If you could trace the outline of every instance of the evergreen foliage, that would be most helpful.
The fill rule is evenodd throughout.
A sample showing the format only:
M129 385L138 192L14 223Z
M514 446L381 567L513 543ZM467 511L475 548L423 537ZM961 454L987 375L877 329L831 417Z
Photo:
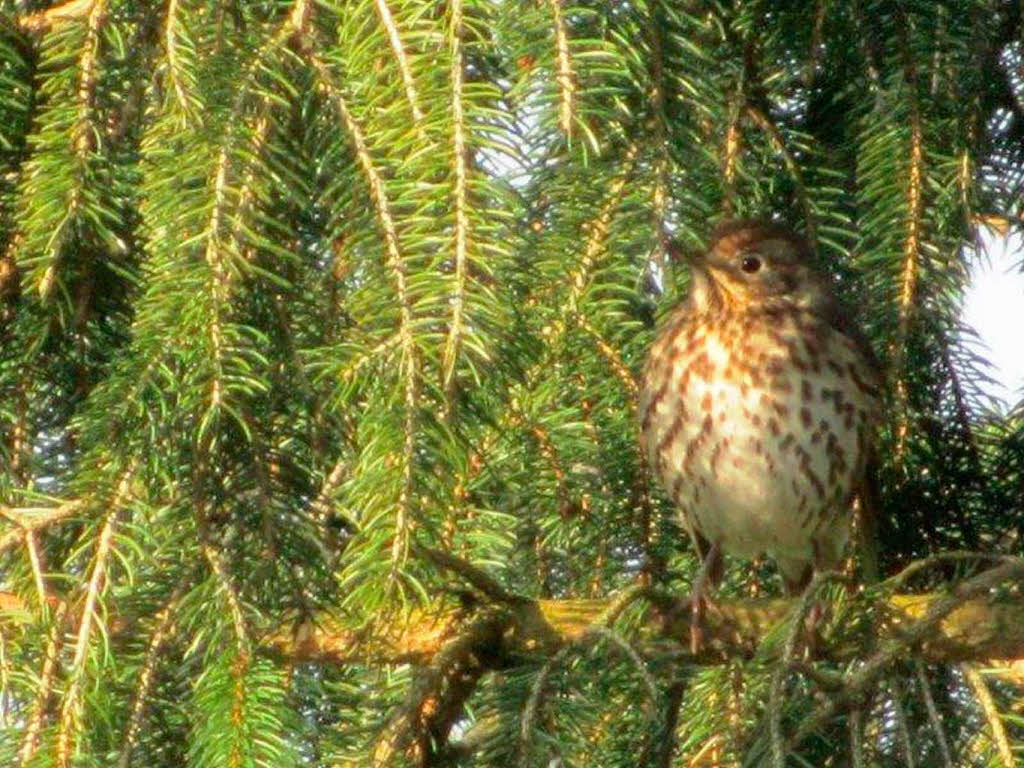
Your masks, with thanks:
M641 583L683 595L696 566L687 538L643 467L635 434L636 377L659 317L686 291L687 272L669 257L669 238L695 250L723 216L771 216L807 233L859 316L887 370L890 396L882 444L882 575L950 549L1024 555L1024 401L1002 411L982 394L987 367L958 318L969 270L991 228L1021 228L1024 178L1024 10L1011 0L731 0L346 0L299 1L117 0L1 0L0 34L0 764L23 766L349 766L411 762L424 765L1006 765L1024 759L1023 680L973 664L924 666L908 652L864 694L779 753L779 732L791 737L840 694L821 681L857 672L874 651L801 675L761 656L704 668L676 651L635 647L643 605L549 656L466 661L462 641L490 631L497 591L529 599L606 598ZM432 665L312 662L267 652L268 636L308 632L326 616L357 638L461 604L467 633L449 638ZM764 597L778 592L772 565L731 563L722 594ZM868 599L828 586L837 633L882 621ZM912 578L918 592L979 570L974 560L943 561ZM785 645L793 620L765 639L765 649Z

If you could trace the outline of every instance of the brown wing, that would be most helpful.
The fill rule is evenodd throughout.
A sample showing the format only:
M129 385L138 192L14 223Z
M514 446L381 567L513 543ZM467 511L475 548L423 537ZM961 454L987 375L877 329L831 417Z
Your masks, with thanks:
M852 313L837 300L834 300L827 309L825 318L831 327L852 341L865 362L865 367L870 370L874 379L873 384L880 388L882 383L882 368L868 340L859 327Z
M865 583L877 582L880 578L879 559L879 521L881 513L881 503L878 472L879 464L873 433L867 439L864 469L857 487L856 548L860 557L862 578ZM830 326L852 342L864 360L863 373L871 380L862 382L873 389L881 409L883 378L881 366L869 342L857 324L853 315L837 300L833 300L825 317Z

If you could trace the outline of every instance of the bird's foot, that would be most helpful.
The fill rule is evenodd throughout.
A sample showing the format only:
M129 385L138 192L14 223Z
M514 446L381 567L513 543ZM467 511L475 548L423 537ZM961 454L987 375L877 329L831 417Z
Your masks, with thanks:
M703 643L704 618L709 609L717 615L721 615L718 607L708 599L709 584L719 582L722 565L722 556L720 546L713 543L704 558L692 585L690 603L691 618L690 625L690 650L693 655L697 655Z
M803 632L804 636L804 651L807 658L814 658L824 645L824 639L820 631L828 617L828 606L816 597L809 608L804 620Z
M698 655L703 643L705 618L708 612L721 617L721 611L715 603L703 595L692 595L690 602L691 617L690 626L690 650L693 655Z

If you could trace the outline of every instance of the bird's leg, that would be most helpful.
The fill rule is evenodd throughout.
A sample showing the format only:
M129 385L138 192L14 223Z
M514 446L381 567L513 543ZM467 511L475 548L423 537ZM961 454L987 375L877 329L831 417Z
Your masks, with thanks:
M802 568L781 568L786 596L799 599L797 605L809 598L813 601L808 608L804 621L803 633L806 651L809 656L813 656L819 645L819 637L817 628L825 614L825 609L820 599L815 596L808 596L806 591L812 587L814 568L809 562Z
M695 655L699 652L703 637L703 622L706 609L710 603L707 599L708 584L716 585L720 582L723 563L721 550L718 543L712 543L708 549L692 585L690 603L691 612L690 639L691 653Z

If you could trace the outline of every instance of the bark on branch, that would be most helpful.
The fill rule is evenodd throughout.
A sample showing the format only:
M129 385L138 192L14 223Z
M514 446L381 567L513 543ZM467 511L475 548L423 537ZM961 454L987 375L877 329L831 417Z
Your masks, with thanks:
M1017 587L998 597L974 594L949 610L949 601L970 590L973 578L949 593L893 594L879 608L879 620L873 644L904 644L927 662L943 663L1024 658L1024 596ZM406 663L428 666L442 647L456 637L472 618L463 606L416 614L377 632L352 632L326 616L293 632L285 630L264 639L263 646L274 655L298 661L334 664L383 664ZM705 665L723 664L730 659L753 657L758 651L767 660L779 654L761 647L769 632L788 616L794 600L739 600L723 599L707 614L705 640L697 656L688 655L689 614L684 601L648 610L638 638L640 648L664 647L667 640L683 661ZM547 656L580 637L590 628L603 622L618 601L614 600L544 600L507 604L500 610L501 631L488 634L488 646L476 649L483 657L498 662L521 655ZM864 644L850 637L831 644L824 643L815 651L836 662L864 656ZM1024 578L1018 565L996 568L974 578L990 580L994 572L1006 567L1008 575ZM937 622L933 619L936 608L948 612Z

